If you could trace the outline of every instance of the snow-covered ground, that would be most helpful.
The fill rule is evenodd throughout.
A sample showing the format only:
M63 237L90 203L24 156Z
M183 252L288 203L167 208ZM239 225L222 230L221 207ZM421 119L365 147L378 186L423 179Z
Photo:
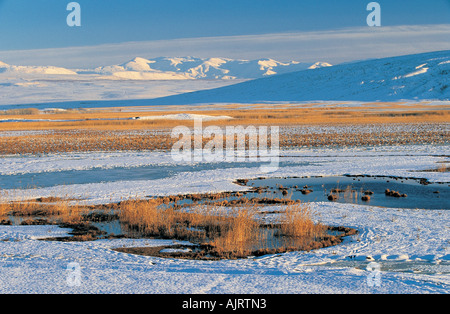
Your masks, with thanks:
M206 89L211 89L241 82L247 80L296 71L332 66L326 62L304 63L295 61L287 62L280 62L272 59L248 60L237 60L226 58L164 57L148 59L138 57L124 63L115 65L97 67L90 69L69 69L51 66L28 66L10 65L0 61L0 105L5 109L14 108L14 104L28 107L52 106L48 104L75 101L76 105L57 105L61 107L86 107L85 101L118 101L115 106L125 105L124 101L134 99L151 99Z
M110 249L125 246L156 246L177 243L169 240L130 239L112 240L99 240L91 242L50 242L36 240L41 237L64 236L68 230L52 226L0 226L0 293L198 293L202 294L225 293L427 293L448 293L450 288L450 256L449 231L450 219L447 211L404 210L339 204L316 203L313 208L323 223L342 224L357 228L360 233L337 246L310 252L294 252L239 260L201 261L166 259L119 253ZM72 286L73 271L69 267L74 264L79 266L79 285ZM379 274L367 268L368 262L375 262L381 267ZM372 278L378 278L375 285L370 285ZM406 271L399 271L400 266Z
M233 119L233 118L229 116L212 116L208 115L190 114L169 114L167 115L163 115L157 116L153 115L149 116L143 116L135 117L135 119L142 120L158 120L162 119L173 120L191 120L200 119L203 121L227 120Z
M131 239L102 240L70 243L39 241L42 237L67 235L68 230L52 226L0 226L0 293L256 293L450 293L450 202L443 200L441 210L403 209L323 202L311 203L315 219L327 224L348 226L359 230L359 234L350 238L340 245L310 252L294 252L240 260L202 261L164 259L119 253L110 249L125 246L153 246L177 243L169 240ZM259 167L244 167L236 169L219 169L177 173L174 177L147 181L121 181L17 191L7 191L10 197L42 196L69 193L88 198L95 203L112 201L127 197L245 189L232 183L233 179L263 176L288 176L362 174L409 176L427 178L431 181L450 182L449 172L423 172L419 170L437 168L440 162L448 162L449 151L447 146L418 145L418 146L329 149L324 148L283 151L285 165L274 173L261 173ZM125 152L60 154L37 157L10 157L1 159L0 174L36 173L46 171L74 170L175 163L168 153L146 152ZM80 284L73 286L73 265L79 265ZM289 164L289 160L311 162L307 165ZM369 262L375 262L381 268L367 268Z
M88 120L93 121L110 120L191 120L200 119L204 121L228 120L233 118L229 116L214 116L208 115L190 114L183 113L179 114L155 115L150 115L140 116L129 118L116 118L82 119L34 119L12 118L13 119L5 118L0 118L0 123L9 122L41 122L43 121L60 122L87 121ZM14 131L7 131L6 135L11 135L15 133ZM24 134L28 132L20 131L15 134ZM0 131L0 136L5 136L4 133ZM31 135L33 133L28 131Z
M48 108L72 108L89 107L86 102L95 100L104 102L115 101L113 106L127 106L127 100L149 99L168 96L176 94L220 87L244 81L242 80L147 80L105 79L96 74L74 75L48 75L26 74L14 75L7 73L0 73L0 103L1 109L13 109L21 106L27 108L31 107L43 109ZM62 105L57 103L75 102Z
M45 196L63 196L67 194L96 203L119 201L124 198L139 197L150 195L165 195L230 191L244 188L231 183L237 179L246 178L269 177L352 175L375 175L425 178L434 182L450 182L450 174L446 172L426 172L422 170L437 169L444 162L448 162L449 151L447 146L419 145L412 146L344 148L340 150L329 148L314 148L282 151L280 161L284 166L268 174L260 165L269 165L269 161L263 161L258 165L252 165L235 168L218 168L201 171L201 164L196 163L200 169L194 172L179 172L170 177L154 180L124 181L119 178L115 181L69 185L32 189L11 190L7 192L9 198L31 198ZM14 155L0 159L0 174L7 175L76 170L109 169L116 167L140 167L150 165L188 165L193 163L174 161L170 152L99 152L95 153L80 153L52 154L38 157L32 156L15 157ZM224 160L211 161L218 163ZM92 174L98 177L98 172ZM273 160L276 166L276 157Z

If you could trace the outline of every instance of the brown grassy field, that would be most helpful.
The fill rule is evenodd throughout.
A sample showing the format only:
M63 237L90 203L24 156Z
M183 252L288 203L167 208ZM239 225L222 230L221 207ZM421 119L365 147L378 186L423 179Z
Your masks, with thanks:
M284 105L230 105L215 109L204 107L169 107L154 109L150 112L138 107L129 112L122 108L73 110L55 113L42 113L33 109L24 109L20 112L12 111L6 113L8 119L44 119L50 121L28 122L0 122L0 132L23 131L47 131L46 133L0 136L0 154L36 154L58 152L135 150L170 150L177 140L170 137L171 128L182 125L193 129L193 120L138 120L129 118L140 116L186 113L206 114L214 116L227 115L234 118L229 120L204 121L202 126L216 125L220 127L231 126L279 126L281 131L288 128L289 132L280 131L280 147L371 145L398 145L428 143L447 144L449 136L446 126L450 120L449 108L433 106L404 105L397 103L372 103L358 108L324 107ZM317 127L331 127L343 127L342 132L329 133L317 131ZM388 126L393 125L414 125L409 131L399 130L390 130ZM358 132L358 127L368 126L372 126L372 133ZM349 126L357 126L356 130L344 130ZM300 128L293 133L291 127ZM205 138L204 143L210 141Z
M165 120L113 120L117 119L127 119L135 117L152 115L159 116L170 114L187 113L205 114L214 116L227 115L234 118L230 120L204 121L204 126L213 125L276 125L281 126L290 125L367 124L412 123L446 123L450 121L450 108L439 106L409 106L392 103L375 103L356 108L326 107L308 107L304 108L285 105L279 105L270 107L259 105L247 106L243 108L234 106L229 109L217 109L192 107L186 106L175 110L168 107L150 112L146 111L124 111L120 108L81 110L71 110L67 112L49 113L41 113L34 108L26 109L20 114L14 114L14 110L8 113L8 119L43 119L51 121L29 122L4 122L0 124L0 131L25 130L78 130L82 129L97 130L130 130L153 129L170 129L181 124L193 128L193 121ZM62 122L50 120L70 120ZM97 119L110 119L108 120L95 120ZM71 120L84 120L82 121L69 121Z
M0 137L0 155L23 154L40 154L65 152L114 151L152 151L157 150L170 151L179 138L172 138L169 132L161 133L148 133L144 131L140 134L132 131L69 130L71 131L58 131L46 134L25 135ZM333 146L367 146L390 145L425 144L448 144L449 135L445 127L438 125L429 125L409 131L401 130L388 130L385 125L375 126L376 131L370 133L344 129L339 133L305 132L293 133L280 131L279 144L280 148L312 147ZM203 147L211 140L205 137L203 141ZM248 136L245 144L248 146ZM270 145L270 135L268 145Z

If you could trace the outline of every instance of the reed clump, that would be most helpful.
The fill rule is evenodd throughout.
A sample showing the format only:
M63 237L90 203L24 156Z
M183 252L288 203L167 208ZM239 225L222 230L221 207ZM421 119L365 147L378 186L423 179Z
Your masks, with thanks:
M119 212L119 219L129 233L134 233L145 236L155 236L165 238L173 238L191 240L198 242L209 241L215 242L218 238L224 238L219 241L228 247L230 243L240 243L252 235L251 232L257 224L255 217L256 210L248 206L237 210L225 210L213 205L207 205L189 210L177 210L171 206L164 206L163 200L159 199L152 199L148 200L130 200L121 202Z
M4 110L0 110L0 115L6 115L10 116L17 115L21 116L24 115L36 115L40 114L40 111L36 108L25 108L21 109L14 109Z
M7 200L7 194L0 190L0 220L5 222L17 219L23 224L77 224L85 222L83 207L76 204L70 204L71 200L58 197L50 197L31 199L19 201L13 201Z
M297 238L305 237L312 238L316 239L317 238L323 237L326 232L327 227L322 224L318 223L314 223L313 218L313 213L308 204L297 203L287 207L284 213L284 220L280 227L281 234L287 236Z
M245 207L233 210L230 214L231 219L227 219L225 224L222 225L217 235L209 244L214 247L214 251L219 255L228 254L242 256L249 254L252 250L255 244L263 242L265 240L262 233L260 231L260 225L256 219L256 206L245 206Z
M321 224L315 224L312 218L313 214L307 205L298 203L286 205L285 211L280 211L280 224L268 226L262 222L259 216L260 210L259 203L245 203L231 208L214 205L204 205L189 209L177 210L172 207L165 206L163 200L159 199L150 200L130 200L121 203L119 218L122 224L129 234L162 238L174 238L180 240L188 240L201 245L208 250L208 254L229 258L244 257L256 252L269 252L273 250L274 234L280 237L279 244L286 243L292 251L295 244L297 249L308 248L305 244L309 244L324 237L326 233L327 227ZM275 251L279 252L284 249L278 245ZM270 229L277 229L279 232L269 232ZM295 239L295 241L283 241L287 239Z
M437 172L443 172L441 173L448 172L450 171L450 167L449 167L444 163L437 168Z

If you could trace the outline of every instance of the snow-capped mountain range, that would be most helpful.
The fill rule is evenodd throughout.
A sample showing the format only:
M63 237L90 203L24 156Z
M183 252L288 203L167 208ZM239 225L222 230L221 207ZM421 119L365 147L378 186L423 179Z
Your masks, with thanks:
M162 104L229 103L287 102L326 100L363 101L392 101L409 99L450 100L450 50L370 60L338 65L306 71L300 71L248 81L214 89L194 92L158 99L150 100L149 104L155 103Z
M249 60L239 60L224 58L166 57L162 57L151 59L146 59L138 57L125 63L116 65L98 67L94 69L68 69L59 67L45 66L21 66L9 65L0 61L0 73L28 75L32 74L37 75L84 75L95 74L110 79L147 80L177 80L200 79L252 79L297 71L332 66L327 62L305 63L295 61L285 62L281 62L271 59Z

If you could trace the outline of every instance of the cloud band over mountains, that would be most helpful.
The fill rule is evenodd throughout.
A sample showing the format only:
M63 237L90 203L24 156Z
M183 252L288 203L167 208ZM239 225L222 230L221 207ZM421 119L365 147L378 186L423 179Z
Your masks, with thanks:
M418 25L379 27L368 27L350 28L338 30L234 36L210 37L105 44L93 46L57 48L11 51L0 51L0 60L10 64L27 65L47 65L74 68L108 65L118 63L136 56L151 58L163 56L192 56L204 58L212 56L241 59L271 58L284 61L293 60L302 60L302 62L310 62L321 60L335 64L353 61L450 49L450 24Z

